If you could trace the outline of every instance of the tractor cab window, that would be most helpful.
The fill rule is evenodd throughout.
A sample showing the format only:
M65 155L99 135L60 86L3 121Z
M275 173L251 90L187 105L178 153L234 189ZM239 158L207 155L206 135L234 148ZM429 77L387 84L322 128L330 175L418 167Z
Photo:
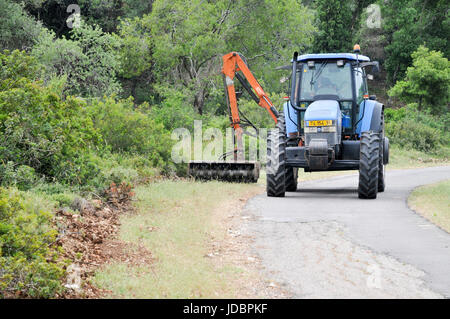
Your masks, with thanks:
M334 95L338 96L339 100L352 100L352 89L351 80L350 63L346 63L342 66L337 65L336 61L320 61L314 63L314 67L309 63L303 63L302 70L300 92L300 100L314 100L314 97L320 95Z
M367 84L364 75L363 70L360 68L355 68L354 70L355 78L356 98L357 105L361 105L360 104L364 99L364 95L368 94L367 91Z

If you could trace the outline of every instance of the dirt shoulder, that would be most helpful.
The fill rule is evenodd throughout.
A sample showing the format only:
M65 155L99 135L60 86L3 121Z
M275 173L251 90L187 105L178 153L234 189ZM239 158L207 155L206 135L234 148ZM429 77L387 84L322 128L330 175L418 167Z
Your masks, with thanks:
M223 202L213 211L214 227L214 231L211 235L210 246L210 251L207 256L212 260L217 270L226 267L233 267L239 271L236 276L232 276L230 284L235 288L235 298L289 298L289 293L272 280L262 276L262 269L261 260L252 252L254 251L251 247L254 243L254 238L250 236L248 231L249 223L255 217L244 210L244 207L249 199L266 191L263 187L259 187L242 194L239 198L233 199Z

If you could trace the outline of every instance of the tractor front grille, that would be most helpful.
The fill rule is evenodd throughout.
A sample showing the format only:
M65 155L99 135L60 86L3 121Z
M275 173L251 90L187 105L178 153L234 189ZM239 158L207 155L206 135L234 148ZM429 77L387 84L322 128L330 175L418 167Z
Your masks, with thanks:
M305 143L308 147L312 139L322 139L327 140L327 142L329 146L333 146L337 144L339 144L338 136L336 132L332 133L309 133L305 134Z

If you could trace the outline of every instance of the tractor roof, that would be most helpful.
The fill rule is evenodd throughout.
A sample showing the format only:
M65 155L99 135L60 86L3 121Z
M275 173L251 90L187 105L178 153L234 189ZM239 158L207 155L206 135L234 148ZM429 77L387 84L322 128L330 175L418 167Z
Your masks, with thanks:
M351 53L324 53L320 54L306 54L299 56L298 55L297 61L300 62L311 60L315 60L336 59L341 59L352 60L356 61L357 60L365 62L369 62L370 58L366 56L362 55L358 55Z

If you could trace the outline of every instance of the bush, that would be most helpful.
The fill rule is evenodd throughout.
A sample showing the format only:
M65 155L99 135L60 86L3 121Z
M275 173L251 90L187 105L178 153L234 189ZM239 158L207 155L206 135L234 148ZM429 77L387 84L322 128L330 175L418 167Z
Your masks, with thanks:
M170 160L170 153L172 142L169 134L160 123L156 123L151 117L143 112L141 108L135 108L132 99L122 100L116 100L113 98L106 98L104 101L94 100L90 106L90 110L95 126L101 134L105 143L113 153L119 153L138 154L143 155L149 159L151 165L158 167L165 167Z
M4 177L2 177L2 184L7 186L9 185L13 185L21 190L28 190L34 186L38 179L33 168L26 165L20 165L16 168L14 162L9 161L5 164L0 164L0 175Z
M161 93L162 99L161 103L157 105L152 105L151 109L149 113L154 118L157 123L160 123L164 126L166 130L171 131L177 128L185 128L193 130L194 120L196 117L201 118L190 104L186 102L188 99L186 94L179 90L168 88L157 88Z
M51 227L53 215L40 209L30 200L24 198L16 192L0 188L0 297L17 296L39 298L50 298L62 290L61 281L64 275L63 264L56 262L58 256L55 250L50 247L55 241L58 232Z
M35 60L22 52L16 51L10 53L6 51L0 57L2 68L0 72L0 131L2 135L0 142L0 156L4 163L11 162L10 166L14 166L14 174L5 175L5 167L0 177L0 181L4 184L9 180L17 184L12 176L21 177L17 180L20 184L34 179L33 175L43 176L48 180L58 180L65 183L74 184L80 184L87 183L90 178L98 174L98 167L90 159L90 149L99 144L100 137L95 130L86 110L86 103L79 99L71 97L63 98L52 86L46 87L36 80L38 66Z
M72 193L63 192L65 193L60 193L50 196L51 200L55 201L59 207L70 207L76 197L76 195Z
M419 112L416 105L413 104L399 109L385 109L386 127L386 135L390 138L390 142L404 148L411 148L419 151L430 152L437 152L440 148L449 146L450 140L448 129L448 116L438 117L433 116L425 112Z
M396 144L406 148L412 148L421 151L427 152L436 150L440 144L440 138L439 131L416 121L413 119L407 119L397 122L389 123L386 128L386 133L394 145Z

